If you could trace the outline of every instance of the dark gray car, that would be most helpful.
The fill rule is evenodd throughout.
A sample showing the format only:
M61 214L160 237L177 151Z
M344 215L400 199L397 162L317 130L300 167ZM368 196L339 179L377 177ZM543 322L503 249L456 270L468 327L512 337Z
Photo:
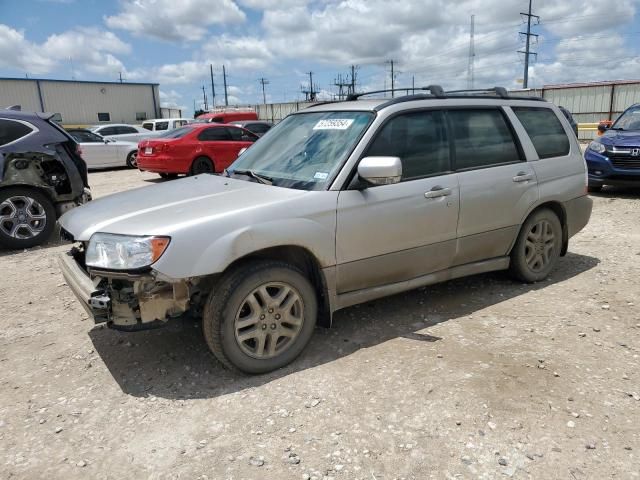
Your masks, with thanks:
M84 203L90 199L86 165L73 138L52 120L53 114L24 112L13 110L0 110L0 246L8 248L27 248L43 243L48 239L54 229L57 218L63 213L76 206Z

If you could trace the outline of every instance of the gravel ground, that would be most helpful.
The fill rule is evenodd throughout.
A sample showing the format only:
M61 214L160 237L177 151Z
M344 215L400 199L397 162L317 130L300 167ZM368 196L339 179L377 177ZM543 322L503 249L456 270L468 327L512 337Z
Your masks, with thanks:
M338 312L332 330L317 329L308 350L290 367L265 376L247 377L226 372L207 351L197 321L177 323L160 330L128 334L94 326L63 281L54 257L69 246L57 243L23 252L0 252L0 443L0 478L96 478L321 479L530 478L595 479L640 477L640 190L612 190L596 196L591 224L570 243L570 251L548 281L533 285L516 284L501 273L476 276L402 294ZM126 170L90 174L95 196L153 183L156 177Z

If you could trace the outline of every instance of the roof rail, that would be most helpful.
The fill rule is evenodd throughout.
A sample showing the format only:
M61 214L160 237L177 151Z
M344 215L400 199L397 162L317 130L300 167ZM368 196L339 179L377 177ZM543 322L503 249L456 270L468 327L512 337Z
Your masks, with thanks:
M414 91L418 90L423 91L428 91L434 96L438 98L445 98L445 93L441 86L437 85L431 85L424 87L414 87L398 88L378 90L366 92L356 93L350 94L346 97L346 101L351 101L356 100L362 96L381 93L408 91Z
M509 94L505 88L497 86L496 87L484 89L468 89L448 91L444 93L448 94L489 94L493 93L502 98L509 98Z

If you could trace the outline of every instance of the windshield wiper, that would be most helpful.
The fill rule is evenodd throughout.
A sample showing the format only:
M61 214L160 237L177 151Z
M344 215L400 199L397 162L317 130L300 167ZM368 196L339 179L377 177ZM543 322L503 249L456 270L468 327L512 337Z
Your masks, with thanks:
M257 173L252 170L248 169L243 170L239 169L236 169L231 172L234 174L246 175L254 179L263 184L272 185L273 179L267 176ZM228 176L228 171L227 174Z
M618 131L625 131L625 129L620 127L612 127L609 129L613 130Z

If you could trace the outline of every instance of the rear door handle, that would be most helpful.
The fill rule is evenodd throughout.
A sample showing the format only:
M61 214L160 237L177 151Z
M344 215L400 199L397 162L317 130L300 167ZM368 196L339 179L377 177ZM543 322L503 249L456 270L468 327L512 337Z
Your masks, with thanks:
M429 191L424 194L425 198L435 198L439 197L448 196L452 194L452 190L449 188L444 188L439 186L435 186Z
M533 179L533 175L529 173L524 172L520 172L515 176L513 177L513 181L516 182L525 182Z

